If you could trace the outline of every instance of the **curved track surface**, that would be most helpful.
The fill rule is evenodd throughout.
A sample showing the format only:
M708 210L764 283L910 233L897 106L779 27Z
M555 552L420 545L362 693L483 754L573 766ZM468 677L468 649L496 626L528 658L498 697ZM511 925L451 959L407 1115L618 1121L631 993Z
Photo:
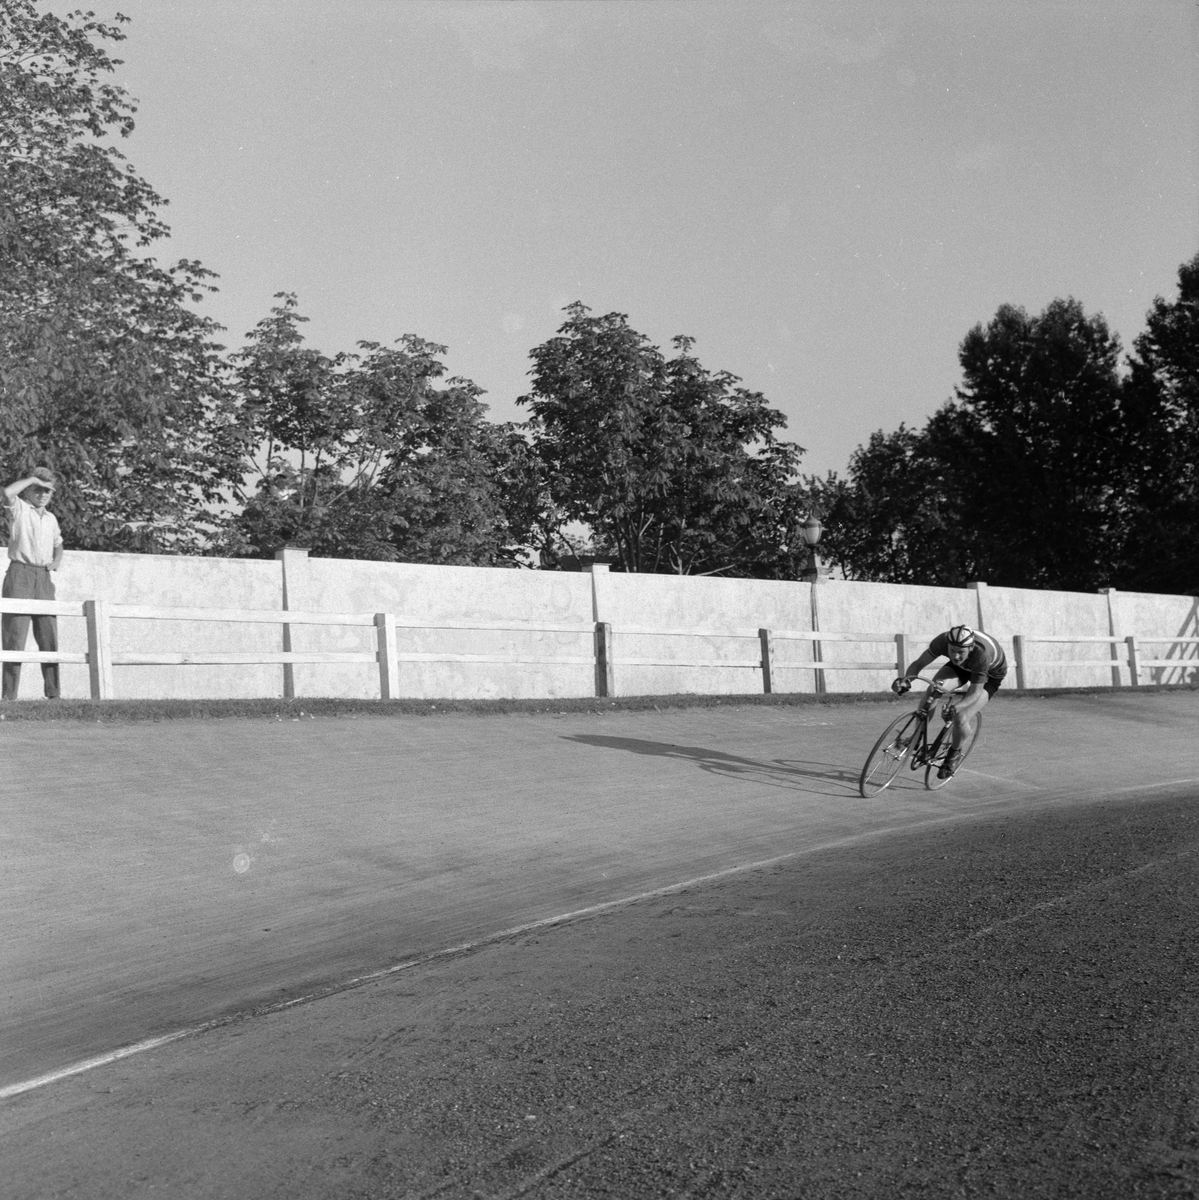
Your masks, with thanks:
M879 878L891 891L869 927L879 936L936 872L929 839L967 838L974 829L1026 829L1055 818L1091 831L1102 810L1110 827L1099 882L1161 862L1193 879L1194 826L1157 816L1152 853L1128 833L1127 812L1162 813L1199 787L1198 697L1188 693L1014 699L1002 695L987 709L987 738L949 788L930 794L911 773L870 801L855 792L859 761L896 707L882 704L676 710L598 715L180 722L157 725L11 725L5 731L1 963L5 1001L0 1019L0 1088L8 1088L130 1043L254 1011L274 1013L258 1022L237 1021L154 1052L155 1062L186 1063L254 1027L302 1019L313 1037L336 1005L368 1005L371 987L338 994L347 981L512 928L730 871L690 894L791 879L798 868L825 872L818 905L797 911L794 887L766 908L790 928L830 932L857 891L877 906ZM106 1068L7 1100L0 1131L53 1126L54 1104L95 1091ZM462 1173L446 1182L445 1194L499 1194L534 1177L538 1187L571 1174L549 1151L542 1165L477 1186ZM419 969L427 979L486 957L496 978L514 973L519 938ZM647 913L688 915L676 893L593 918L610 931ZM706 931L728 949L717 966L710 940L689 947L691 968L701 950L707 974L727 973L741 937L726 924ZM890 846L906 862L904 878L859 872L862 860ZM1023 882L1021 912L1053 913L1061 889ZM693 1195L728 1193L728 1171L694 1169L687 1178ZM425 1177L373 1182L363 1195L433 1194ZM245 1191L227 1181L189 1194L275 1194L261 1183ZM905 917L887 936L917 944L925 934ZM658 1096L625 1122L634 1131L666 1103ZM294 1181L278 1194L343 1194L338 1185L306 1191ZM72 1193L61 1180L39 1191L34 1170L28 1195ZM662 1181L623 1194L685 1194ZM328 1000L280 1011L287 1001L323 992ZM638 1022L635 986L618 1026ZM566 960L571 926L551 932ZM110 1190L86 1194L133 1194L124 1175ZM1009 871L1035 860L1034 844ZM847 946L871 940L860 926ZM648 979L662 952L642 964Z

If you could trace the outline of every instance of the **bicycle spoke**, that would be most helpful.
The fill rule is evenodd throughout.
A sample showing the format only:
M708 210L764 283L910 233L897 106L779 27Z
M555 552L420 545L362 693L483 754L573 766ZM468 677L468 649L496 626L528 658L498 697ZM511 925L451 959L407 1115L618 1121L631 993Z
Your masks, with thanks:
M861 795L868 798L885 789L893 780L910 753L919 733L921 718L918 713L906 713L893 721L876 742L863 767L859 780L859 790Z

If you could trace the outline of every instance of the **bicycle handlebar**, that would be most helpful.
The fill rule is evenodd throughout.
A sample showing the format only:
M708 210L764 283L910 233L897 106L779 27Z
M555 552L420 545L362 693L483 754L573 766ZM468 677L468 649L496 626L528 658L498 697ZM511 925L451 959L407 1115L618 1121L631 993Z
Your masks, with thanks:
M911 683L920 682L927 684L931 690L935 690L937 694L951 695L965 690L969 687L969 683L959 683L956 687L948 688L944 680L938 680L934 677L927 677L922 675L906 676Z

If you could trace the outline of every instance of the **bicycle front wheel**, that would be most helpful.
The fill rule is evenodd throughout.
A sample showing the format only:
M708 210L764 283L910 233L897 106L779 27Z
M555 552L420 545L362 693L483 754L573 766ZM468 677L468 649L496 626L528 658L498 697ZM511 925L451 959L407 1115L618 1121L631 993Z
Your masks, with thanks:
M884 790L894 779L910 751L917 736L920 718L917 713L911 712L896 718L887 728L873 747L863 767L859 780L859 791L863 797L868 798Z
M953 776L939 778L939 770L951 748L951 728L947 723L941 734L925 774L925 786L930 790L936 790L946 785ZM975 719L975 726L972 734L964 745L962 757L958 765L959 771L972 750L978 744L982 727L982 717L980 713Z

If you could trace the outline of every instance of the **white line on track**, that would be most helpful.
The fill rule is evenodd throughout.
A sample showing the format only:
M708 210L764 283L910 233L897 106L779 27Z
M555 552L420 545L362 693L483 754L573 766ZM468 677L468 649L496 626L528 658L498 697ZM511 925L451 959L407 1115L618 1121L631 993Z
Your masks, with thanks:
M776 865L794 858L892 833L960 821L968 817L944 815L917 822L901 824L854 835L761 860L726 868L716 872L512 927L349 979L310 994L258 1008L242 1016L264 1016L337 994L437 960L465 953L520 935L716 881L737 874ZM5 1100L183 1038L198 1035L238 1019L234 1017L207 1022L135 1043L101 1055L89 1058L40 1076L0 1088L0 1100Z
M321 999L439 960L465 953L523 934L713 882L733 875L777 865L792 859L897 833L971 820L975 814L961 813L881 828L734 867L505 929L344 981L308 995L256 1009L249 1015L262 1016ZM37 1077L0 1088L0 1100L6 1100L96 1068L225 1025L238 1018L223 1018L134 1043L81 1061ZM1199 777L1105 789L1104 796L1199 783ZM1021 915L969 935L963 942L982 937L1001 925L1022 919L1026 914ZM1030 912L1057 905L1065 898L1058 898L1036 906ZM1135 875L1156 864L1148 864L1127 874Z
M1107 795L1146 790L1189 784L1199 784L1199 777L1193 777L1155 783L1134 785L1112 789L1105 789L1103 794Z
M100 1067L141 1052L150 1050L184 1037L205 1027L199 1027L194 1030L181 1030L170 1034L148 1039L68 1066L34 1079L0 1088L0 1099L6 1099L76 1074Z

